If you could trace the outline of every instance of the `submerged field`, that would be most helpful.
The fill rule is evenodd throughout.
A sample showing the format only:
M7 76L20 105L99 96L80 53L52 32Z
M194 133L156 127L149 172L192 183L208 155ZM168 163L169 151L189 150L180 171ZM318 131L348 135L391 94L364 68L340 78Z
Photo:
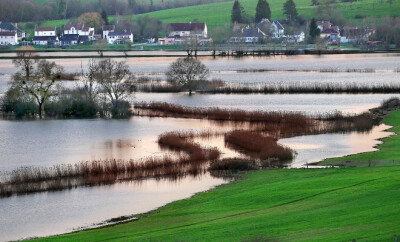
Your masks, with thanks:
M339 240L353 240L384 241L393 239L394 235L400 233L397 220L400 213L398 188L400 184L399 172L400 166L391 164L384 166L352 168L269 170L254 172L243 175L243 179L207 192L198 194L192 198L172 203L155 211L139 216L139 221L109 227L41 239L45 241L61 241L126 240L148 240L167 241L186 240L190 241L201 240L273 240L296 241L322 240L326 241ZM381 147L382 159L389 157L398 135L387 139L388 145ZM395 130L399 129L400 110L389 116L385 123L395 126Z

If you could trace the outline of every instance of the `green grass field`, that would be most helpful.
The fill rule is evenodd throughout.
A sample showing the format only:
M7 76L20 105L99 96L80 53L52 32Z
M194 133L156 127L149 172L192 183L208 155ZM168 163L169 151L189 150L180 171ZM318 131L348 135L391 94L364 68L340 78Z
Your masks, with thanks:
M400 226L398 220L400 213L398 202L400 198L400 166L390 166L351 168L268 170L248 173L242 179L210 191L198 194L192 198L175 202L150 213L140 216L138 221L109 227L41 239L45 241L95 241L104 240L127 241L292 241L349 241L353 239L360 241L393 241L394 235L400 233ZM382 157L392 157L386 153L392 152L395 145L392 140L399 141L399 137L387 139L388 144L382 147ZM395 131L400 129L400 110L388 117L386 122L396 126Z
M136 15L133 18L140 16L149 16L160 19L164 22L168 23L173 22L186 22L195 20L207 22L208 25L211 30L215 27L230 23L230 16L233 3L231 2L222 2L220 3L216 3L193 6L157 11L149 13ZM338 3L337 5L342 11L345 18L349 21L362 21L360 20L355 20L355 16L358 15L379 17L388 16L400 16L400 0L395 0L391 5L385 1L381 4L379 0L364 0L354 3ZM297 6L298 12L308 18L315 16L314 6L310 6L312 0L294 0ZM272 19L280 19L284 18L282 9L283 5L283 0L269 0L272 14ZM245 10L249 15L254 16L257 0L242 0L241 3ZM61 27L70 20L55 20L53 21L45 21L40 24L42 26L54 26Z
M374 164L385 163L395 160L397 163L400 159L400 112L396 112L389 114L385 122L385 123L394 127L388 130L396 134L394 135L383 139L384 143L379 145L377 148L380 149L377 151L358 154L344 157L328 159L319 164L326 165L337 165L344 164L352 166L362 166L368 165L370 160Z

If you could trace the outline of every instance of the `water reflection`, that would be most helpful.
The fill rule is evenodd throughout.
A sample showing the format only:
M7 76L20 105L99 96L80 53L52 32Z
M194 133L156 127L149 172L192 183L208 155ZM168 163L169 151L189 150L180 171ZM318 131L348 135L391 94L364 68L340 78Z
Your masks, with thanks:
M294 160L289 166L295 168L304 167L306 163L313 163L328 158L337 157L366 152L375 151L377 145L381 143L380 139L392 135L393 133L385 131L391 127L384 124L374 127L370 132L353 132L345 134L325 134L317 135L301 136L279 140L279 143L287 146L297 151L297 155Z
M125 182L116 184L111 186L87 187L59 192L47 192L30 195L6 198L2 199L0 203L0 241L15 240L30 237L51 235L70 232L80 227L87 227L92 225L113 218L133 214L143 213L149 211L173 201L183 199L189 197L195 193L207 190L218 185L224 184L229 181L213 177L207 174L195 177L186 177L176 181L147 179L139 182Z

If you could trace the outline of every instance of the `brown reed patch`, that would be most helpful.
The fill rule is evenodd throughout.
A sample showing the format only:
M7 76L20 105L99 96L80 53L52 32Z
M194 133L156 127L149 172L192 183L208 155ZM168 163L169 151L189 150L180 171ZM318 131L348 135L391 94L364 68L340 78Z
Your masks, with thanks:
M274 123L289 122L295 124L304 124L310 121L310 117L299 113L289 112L274 112L252 111L248 111L237 109L223 109L215 107L207 108L189 107L161 102L152 102L150 103L143 102L134 104L134 107L140 111L149 111L141 114L145 116L160 117L190 118L199 119L204 119L220 121L252 122L269 122Z
M268 136L264 136L259 133L249 131L241 130L237 130L229 132L225 135L225 141L227 145L240 152L250 156L251 158L255 158L263 160L269 160L267 159L278 160L282 162L293 160L294 156L294 151L287 147L282 146L277 143L277 139Z
M239 171L254 170L258 168L255 161L237 158L230 158L228 159L217 160L212 162L211 163L209 169L211 171L232 171L234 172Z
M170 133L165 133L159 136L158 142L161 147L165 147L173 150L182 151L186 152L189 156L189 160L185 162L191 163L204 161L215 160L219 158L220 154L219 150L216 148L203 148L197 143L188 140L188 138L192 138L196 135L191 132L168 132Z

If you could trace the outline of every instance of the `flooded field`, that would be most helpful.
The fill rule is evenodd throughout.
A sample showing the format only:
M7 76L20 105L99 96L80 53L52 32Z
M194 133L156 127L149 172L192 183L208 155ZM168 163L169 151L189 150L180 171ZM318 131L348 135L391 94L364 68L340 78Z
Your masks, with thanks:
M135 116L125 120L86 119L72 120L0 120L0 177L5 176L11 171L23 166L48 167L59 164L72 164L82 161L111 159L138 160L150 157L160 157L169 152L160 148L157 142L158 136L163 133L173 131L227 131L240 128L240 125L226 124L205 120L170 118L152 118ZM195 177L189 176L176 180L160 179L147 179L131 182L122 182L107 186L85 187L70 190L9 197L0 199L0 241L70 232L79 228L93 226L112 218L146 212L176 200L189 197L198 192L204 191L230 181L205 173ZM378 83L396 83L400 74L393 71L400 64L400 56L396 55L358 55L247 57L243 59L199 57L211 70L211 78L219 78L230 84L247 84L254 85L288 83L359 83L363 84ZM130 102L165 102L193 107L214 107L240 109L251 111L293 111L311 115L340 111L351 114L364 112L371 108L379 106L381 102L391 97L400 95L382 94L345 95L338 94L326 95L319 94L283 95L211 95L196 94L189 96L184 93L171 94L135 93ZM300 136L277 141L295 150L296 156L289 166L295 168L330 157L334 157L375 150L380 138L389 136L386 125L378 125L368 132L357 132ZM176 57L126 58L132 73L162 77L169 64L174 61ZM208 139L194 139L203 146L216 147L222 152L221 158L234 158L242 155L226 146L223 137L215 137ZM0 95L7 91L7 83L15 70L10 60L0 60ZM86 65L88 59L53 59L69 72L79 72L81 64ZM345 70L349 68L361 69L370 68L376 70L371 73L351 73L341 72L323 73L318 71L329 68ZM242 73L242 70L266 69L275 71Z

